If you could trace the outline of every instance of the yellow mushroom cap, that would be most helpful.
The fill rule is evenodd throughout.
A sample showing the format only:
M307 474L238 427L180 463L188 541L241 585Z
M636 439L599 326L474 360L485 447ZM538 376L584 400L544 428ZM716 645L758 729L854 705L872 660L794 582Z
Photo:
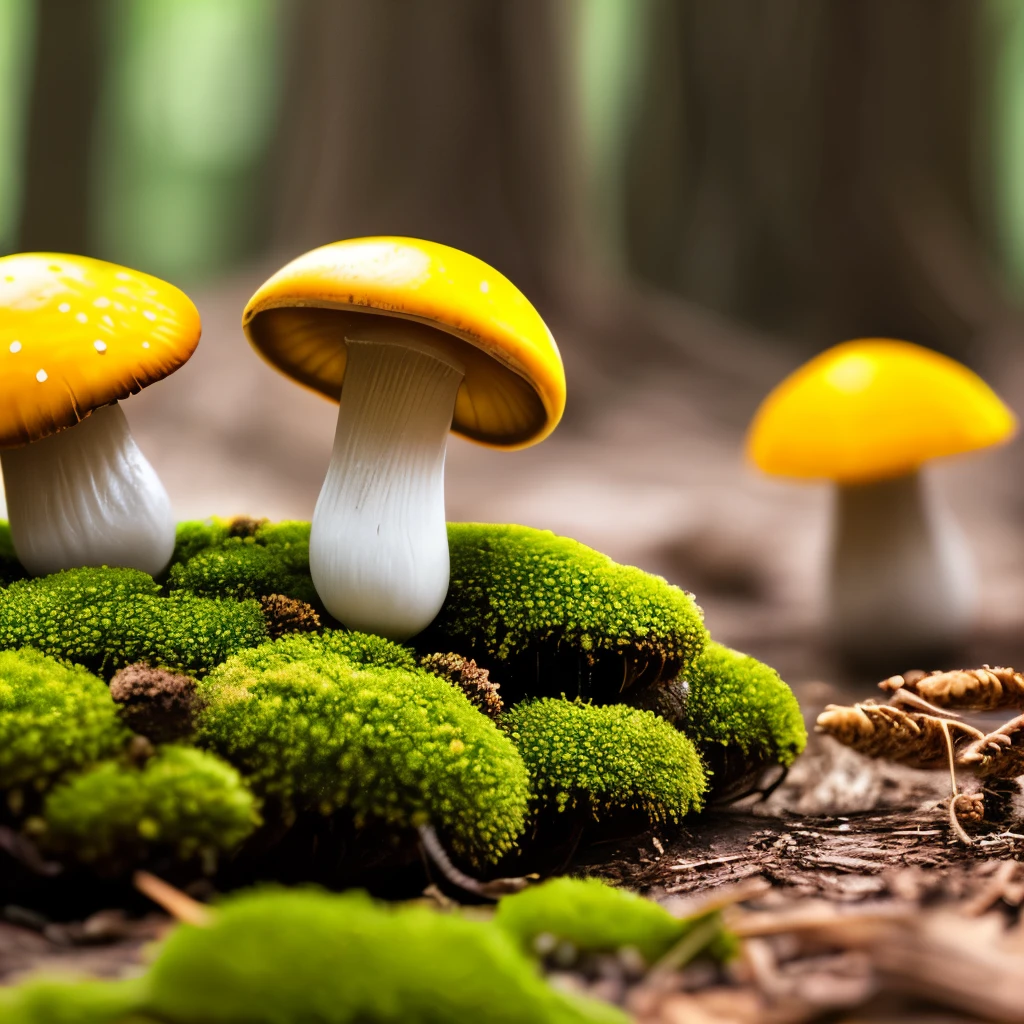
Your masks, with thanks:
M152 276L93 258L55 253L28 253L0 257L0 448L14 448L41 439L76 424L95 409L121 399L170 374L190 358L200 338L200 318L195 306L180 290Z
M394 317L400 319L402 337L420 340L454 357L466 370L456 401L451 429L476 441L504 448L526 447L545 438L559 422L565 405L565 377L560 355L552 335L536 310L512 283L480 259L442 244L402 237L369 237L331 243L298 257L267 280L245 307L242 324L249 341L272 365L299 382L338 402L346 365L346 338L373 341L396 337Z
M747 439L747 457L765 473L790 477L826 479L842 483L864 483L910 473L931 459L988 447L1008 440L1016 431L1016 417L982 379L957 361L909 342L883 339L866 339L842 343L820 354L782 381L763 401L752 422Z

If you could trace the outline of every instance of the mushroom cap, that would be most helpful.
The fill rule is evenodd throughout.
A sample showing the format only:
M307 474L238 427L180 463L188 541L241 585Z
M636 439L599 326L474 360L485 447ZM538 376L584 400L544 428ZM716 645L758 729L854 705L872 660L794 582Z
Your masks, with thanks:
M747 457L765 473L790 477L826 479L845 484L864 483L911 473L931 459L988 447L1008 440L1016 431L1016 417L980 377L953 359L909 342L884 339L863 339L842 343L819 354L780 383L763 401L752 422L747 437Z
M147 274L93 258L55 253L26 253L0 257L0 448L20 447L77 424L97 408L127 397L173 372L190 358L200 338L200 317L192 301L177 288Z
M559 351L547 326L532 305L510 281L480 259L439 243L400 237L369 237L336 242L313 250L293 260L264 283L245 307L242 324L248 339L267 361L300 383L338 402L346 365L346 338L368 341L402 340L426 345L453 360L466 372L455 403L452 429L473 440L501 448L524 448L545 438L559 422L565 405L565 378Z

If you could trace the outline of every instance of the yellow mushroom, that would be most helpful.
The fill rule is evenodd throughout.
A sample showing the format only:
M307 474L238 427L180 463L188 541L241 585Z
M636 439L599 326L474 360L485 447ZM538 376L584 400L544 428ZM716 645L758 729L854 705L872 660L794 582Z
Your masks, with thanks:
M443 603L449 583L449 559L444 511L443 469L449 429L494 448L523 448L544 439L557 425L565 405L565 378L557 346L539 314L511 282L478 258L437 243L398 237L374 237L335 242L300 256L271 277L250 300L243 314L243 328L252 345L277 369L340 404L332 459L313 517L310 550L311 578L326 608L346 626L406 640L429 624Z
M103 564L138 568L154 574L166 567L174 548L175 520L167 493L133 439L118 401L173 372L191 356L200 338L200 320L195 306L180 290L148 275L97 259L54 253L27 253L0 258L0 452L13 542L19 559L31 573L40 575L75 566Z
M824 352L786 378L764 399L750 427L747 444L748 459L767 474L836 483L837 496L830 571L830 625L834 642L852 659L909 658L956 645L970 626L974 608L974 572L966 546L948 511L940 506L918 471L930 460L980 449L1007 441L1017 429L1014 415L978 376L954 360L914 344L886 339L866 339L843 343Z

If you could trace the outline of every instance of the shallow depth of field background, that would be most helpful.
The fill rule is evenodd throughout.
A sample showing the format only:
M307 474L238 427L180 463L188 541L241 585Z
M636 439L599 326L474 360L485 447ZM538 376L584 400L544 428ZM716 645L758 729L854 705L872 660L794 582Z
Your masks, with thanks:
M423 236L475 252L519 284L548 320L565 356L570 400L564 424L544 445L513 455L451 440L447 471L449 519L520 522L565 533L695 590L715 636L775 662L794 682L831 670L818 636L829 489L760 478L742 462L742 431L764 392L805 358L838 341L867 334L908 338L967 361L1024 413L1024 330L1018 302L1024 287L1024 3L1011 0L213 0L0 0L0 248L83 252L168 278L193 296L205 320L202 345L188 366L124 404L141 445L163 478L182 518L237 514L309 519L329 456L336 407L276 374L251 351L238 327L244 302L268 274L301 251L340 238L379 233ZM984 576L976 660L998 662L1024 657L1024 449L1020 444L932 469L968 530Z

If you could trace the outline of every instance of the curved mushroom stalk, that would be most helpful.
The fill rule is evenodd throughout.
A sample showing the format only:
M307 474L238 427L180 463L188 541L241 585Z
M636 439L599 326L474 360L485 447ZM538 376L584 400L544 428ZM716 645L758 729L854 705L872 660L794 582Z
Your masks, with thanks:
M137 568L155 576L167 567L174 549L176 524L169 498L155 471L135 443L121 408L116 403L99 408L75 426L25 446L0 452L13 542L19 560L32 575L43 575L72 567L104 565Z
M913 659L952 650L963 640L971 625L975 605L976 585L971 556L958 526L917 472L900 477L861 485L839 486L830 583L832 636L842 652L854 661Z
M327 610L345 626L402 641L419 632L434 619L447 594L450 568L444 501L444 465L447 440L463 369L427 347L401 341L380 343L349 340L344 384L331 463L313 515L310 542L310 568L314 585Z

